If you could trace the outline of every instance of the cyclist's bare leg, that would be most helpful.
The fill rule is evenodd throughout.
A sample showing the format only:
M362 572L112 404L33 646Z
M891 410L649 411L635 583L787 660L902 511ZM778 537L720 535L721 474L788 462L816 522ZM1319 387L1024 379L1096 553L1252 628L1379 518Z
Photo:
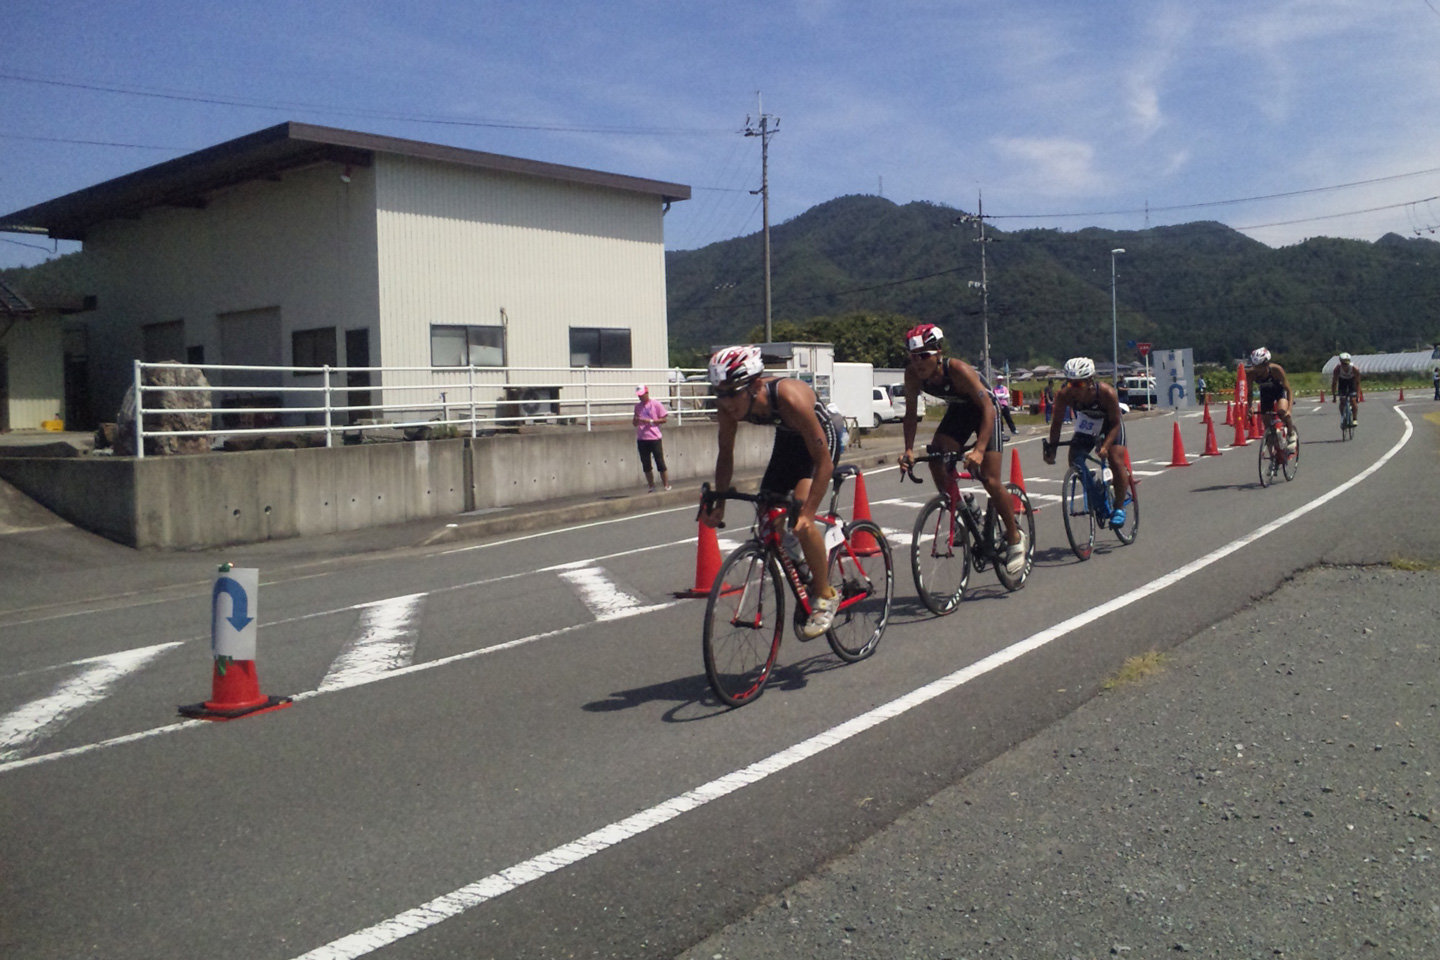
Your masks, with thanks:
M950 486L947 464L933 460L928 463L937 491L943 494L948 493ZM929 445L934 452L960 453L963 449L961 444L952 437L937 431Z
M808 590L810 597L831 597L836 593L828 582L826 571L826 556L823 537L818 524L808 524L795 530L796 537L800 544L811 575ZM803 503L811 490L811 480L807 478L798 482L794 491L794 496Z
M1291 413L1291 404L1289 400L1282 398L1277 398L1275 402L1275 412L1279 415L1286 426L1288 432L1287 436L1295 434L1295 429Z
M1113 445L1107 451L1107 458L1111 471L1114 490L1114 505L1118 508L1124 501L1129 492L1130 479L1125 460L1126 447Z
M1001 452L987 450L984 454L980 479L990 499L1005 526L1007 543L1016 544L1020 539L1020 532L1014 516L1014 506L1012 498L1004 488L1001 481Z

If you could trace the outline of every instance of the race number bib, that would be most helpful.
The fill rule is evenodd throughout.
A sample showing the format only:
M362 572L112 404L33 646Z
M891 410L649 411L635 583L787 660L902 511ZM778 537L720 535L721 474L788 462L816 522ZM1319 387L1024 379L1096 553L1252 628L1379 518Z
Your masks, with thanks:
M1078 414L1076 420L1074 431L1077 434L1081 434L1094 437L1098 436L1103 425L1103 420L1086 414Z
M838 523L827 524L824 536L824 544L827 554L836 547L843 543L844 537L844 532L842 526Z

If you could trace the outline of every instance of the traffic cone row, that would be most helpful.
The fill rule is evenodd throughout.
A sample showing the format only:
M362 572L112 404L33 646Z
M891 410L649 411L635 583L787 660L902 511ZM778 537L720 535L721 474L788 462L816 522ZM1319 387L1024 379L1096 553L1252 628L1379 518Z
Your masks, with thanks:
M1206 419L1206 435L1205 446L1201 456L1220 456L1221 452L1218 448L1213 421Z
M1234 439L1231 445L1232 447L1243 447L1248 446L1249 439L1247 435L1245 423L1245 417L1237 410L1233 420L1234 432Z

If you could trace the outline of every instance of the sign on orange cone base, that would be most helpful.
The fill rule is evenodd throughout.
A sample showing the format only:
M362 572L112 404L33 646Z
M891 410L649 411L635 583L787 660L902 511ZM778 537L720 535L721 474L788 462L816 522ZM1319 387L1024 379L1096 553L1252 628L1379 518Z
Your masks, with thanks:
M872 520L863 473L857 471L855 475L855 493L852 511L852 520ZM879 546L873 535L863 531L852 537L851 546L857 555L872 555L879 552Z
M678 591L673 595L678 598L690 598L707 597L720 570L721 562L717 535L715 529L703 523L698 523L698 531L696 561L696 571L694 585L691 589Z
M1172 461L1169 466L1174 467L1190 465L1185 452L1179 424L1176 421L1173 426Z
M1214 429L1213 421L1206 421L1206 437L1205 446L1201 456L1218 456L1222 455L1218 447Z

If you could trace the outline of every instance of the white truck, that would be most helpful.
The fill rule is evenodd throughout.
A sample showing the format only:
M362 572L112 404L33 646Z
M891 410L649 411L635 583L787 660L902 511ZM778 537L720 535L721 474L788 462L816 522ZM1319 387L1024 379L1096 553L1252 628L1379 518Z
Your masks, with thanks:
M885 417L876 407L872 368L871 363L849 363L835 362L832 369L830 403L836 407L846 419L863 428L877 427Z

